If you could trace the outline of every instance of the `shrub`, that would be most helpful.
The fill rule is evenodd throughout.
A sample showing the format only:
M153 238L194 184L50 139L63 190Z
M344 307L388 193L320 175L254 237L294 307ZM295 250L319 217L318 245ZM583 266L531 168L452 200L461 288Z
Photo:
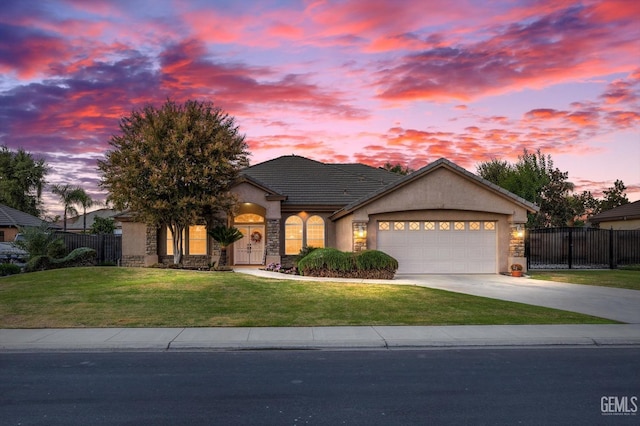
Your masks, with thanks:
M344 252L331 248L317 249L313 251L299 262L298 266L303 275L326 277L365 278L370 279L374 278L387 279L392 279L398 267L398 263L396 259L382 252L374 250L369 250L357 253Z
M366 250L361 252L357 253L355 260L356 260L356 265L359 270L392 270L395 272L398 268L398 261L394 258L383 252L376 250Z
M0 264L0 276L5 276L10 275L17 274L21 272L21 267L17 265L8 263L2 263L4 264Z
M97 255L96 250L86 247L82 247L74 250L62 259L52 259L51 257L43 255L31 258L25 267L25 270L29 272L71 267L88 266L95 266L97 262Z
M63 240L55 235L45 222L43 225L38 227L25 227L20 229L21 240L15 241L15 245L29 253L30 258L43 255L55 258L63 257L66 253L67 249Z
M299 262L304 258L317 249L316 247L308 246L304 246L300 251L295 260L295 263L297 266Z
M640 271L640 264L631 264L629 265L625 265L617 267L621 270L627 270L636 271Z

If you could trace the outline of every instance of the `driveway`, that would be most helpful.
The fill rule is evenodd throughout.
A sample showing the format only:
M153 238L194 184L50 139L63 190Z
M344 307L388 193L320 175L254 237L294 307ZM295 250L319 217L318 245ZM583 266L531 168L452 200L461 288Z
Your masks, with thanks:
M295 276L255 269L246 269L236 268L236 272L278 279L291 279L312 281L353 282L379 284L414 285L491 298L576 312L633 324L640 324L640 291L614 288L562 283L513 277L495 274L426 275L397 274L395 280L370 280L323 278Z
M400 282L414 283L415 285L461 293L546 307L581 313L628 323L640 324L640 291L586 285L570 284L498 275L399 275L395 278Z

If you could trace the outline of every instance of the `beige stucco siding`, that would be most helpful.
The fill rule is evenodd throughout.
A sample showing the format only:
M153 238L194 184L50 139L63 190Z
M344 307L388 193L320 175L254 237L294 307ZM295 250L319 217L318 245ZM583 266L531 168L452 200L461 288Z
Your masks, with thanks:
M253 185L245 182L233 187L233 193L237 195L239 202L244 203L254 203L266 208L266 219L281 219L280 205L280 201L268 201L264 190L260 189Z
M635 230L640 229L640 219L635 219L633 220L606 221L600 222L599 227L601 229L627 230Z
M353 236L352 227L353 215L348 215L335 222L335 248L344 251L353 251Z
M527 219L526 210L507 197L494 192L481 185L445 168L440 168L418 180L413 181L385 196L366 205L354 212L355 220L365 220L372 215L397 211L451 210L495 213L503 215L509 215L511 221L524 223Z
M147 227L144 223L134 222L123 222L122 225L123 235L127 237L122 238L122 255L125 256L144 255L146 252L146 231Z

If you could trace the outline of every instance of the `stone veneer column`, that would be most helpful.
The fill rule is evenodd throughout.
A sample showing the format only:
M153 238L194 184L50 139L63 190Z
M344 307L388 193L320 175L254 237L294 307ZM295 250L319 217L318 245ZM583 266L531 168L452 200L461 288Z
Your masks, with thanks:
M280 252L280 229L281 219L266 219L266 262L267 266L270 263L280 263L281 259Z
M353 253L362 251L367 250L367 222L352 222L352 231Z
M522 236L518 235L517 225L510 225L510 232L509 255L511 257L524 257L525 255L524 225L521 225L522 229Z
M147 225L146 230L146 244L145 253L144 266L150 266L158 263L159 259L158 254L158 228L154 226Z

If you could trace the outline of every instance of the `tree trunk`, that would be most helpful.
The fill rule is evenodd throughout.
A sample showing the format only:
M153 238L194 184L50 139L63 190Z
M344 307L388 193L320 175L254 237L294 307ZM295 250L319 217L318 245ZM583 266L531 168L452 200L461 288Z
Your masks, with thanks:
M222 266L226 266L227 262L227 249L226 247L222 248L221 246L221 252L219 262L219 266L224 267Z

